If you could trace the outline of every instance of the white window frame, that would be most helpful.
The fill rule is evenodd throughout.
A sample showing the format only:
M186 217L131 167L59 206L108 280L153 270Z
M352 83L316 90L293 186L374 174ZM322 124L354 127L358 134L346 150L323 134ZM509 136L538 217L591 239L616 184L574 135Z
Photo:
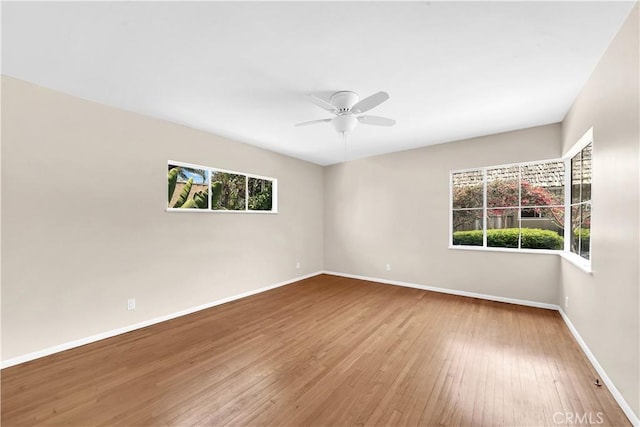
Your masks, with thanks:
M592 245L590 245L590 256L588 260L570 251L572 233L571 222L571 159L589 144L593 144L593 128L590 128L561 158L532 161L453 170L449 171L449 222L448 249L479 251L528 253L543 254L555 254L561 256L587 273L591 273L591 261L593 257ZM538 249L507 248L496 248L487 246L487 210L492 208L487 208L487 170L496 168L521 167L534 164L548 163L550 162L563 162L565 170L564 183L564 248L560 250ZM483 177L483 223L482 227L483 235L483 246L473 246L453 245L453 188L453 178L454 174L472 171L482 171ZM510 207L518 210L518 224L520 228L522 220L521 213L521 194L519 194L518 206ZM591 208L593 212L593 189L591 195ZM594 174L592 161L592 183ZM522 245L520 239L518 245Z
M187 209L166 207L165 212L193 212L216 213L264 214L278 214L277 193L277 178L219 168L178 161L168 160L167 166L171 165L196 169L200 169L208 171L210 180L213 172L219 172L228 173L245 176L245 209L241 210L215 210L210 208L211 201L209 196L208 209ZM248 207L249 196L248 185L249 178L268 180L272 182L272 210L249 210ZM166 176L166 168L165 173Z
M572 235L571 218L571 177L572 173L571 166L571 159L581 152L584 148L593 143L593 128L591 127L563 156L565 163L565 171L565 199L566 211L568 208L568 215L565 211L565 249L560 255L565 259L579 268L588 273L592 273L591 261L593 257L593 245L590 244L589 253L589 259L584 258L578 254L572 252L570 248ZM592 153L591 174L591 179L593 184L594 170L593 154ZM593 187L591 193L591 212L593 212ZM592 237L590 229L590 242Z
M504 168L521 167L546 163L554 163L563 162L563 159L548 159L544 160L523 162L464 169L460 170L452 170L449 174L449 208L450 212L449 219L449 249L474 250L505 252L557 254L563 250L539 249L535 249L521 248L521 240L518 241L518 248L487 247L487 211L493 209L514 209L518 210L518 228L521 228L522 221L521 214L522 205L521 202L520 171L519 169L518 188L518 205L505 207L487 207L487 188L488 178L487 171L493 169ZM483 232L483 246L475 246L453 245L453 214L454 210L473 210L473 208L465 209L453 209L453 175L458 173L471 172L474 171L482 171L483 177L483 224L482 228ZM563 207L566 209L566 205L530 206L525 206L525 208L540 208ZM566 211L565 213L565 223L566 221Z

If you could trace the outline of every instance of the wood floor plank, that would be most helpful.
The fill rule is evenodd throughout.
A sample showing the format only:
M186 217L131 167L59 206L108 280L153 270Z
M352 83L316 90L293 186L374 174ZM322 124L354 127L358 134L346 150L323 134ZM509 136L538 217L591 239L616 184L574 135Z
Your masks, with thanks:
M606 387L595 387L596 374L557 312L325 275L319 276L129 333L2 370L1 375L1 421L4 426L40 425L89 426L221 425L240 426L352 425L431 426L505 425L510 426L553 425L568 414L603 422L599 425L622 426L630 424Z

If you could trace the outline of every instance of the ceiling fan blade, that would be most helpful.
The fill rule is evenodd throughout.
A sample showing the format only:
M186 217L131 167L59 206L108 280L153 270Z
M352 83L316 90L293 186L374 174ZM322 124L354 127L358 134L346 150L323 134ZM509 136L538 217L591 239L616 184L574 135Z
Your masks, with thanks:
M310 94L306 95L310 98L310 100L318 106L330 112L335 113L336 111L336 107L331 104L323 99L320 98L312 94Z
M327 122L331 122L332 119L321 119L319 120L314 120L300 123L293 125L296 127L298 127L310 125L318 123Z
M383 126L392 126L396 124L395 120L383 117L375 116L359 116L358 119L361 123L370 125Z
M362 113L367 111L377 106L388 99L390 98L387 92L381 91L361 100L351 107L350 112L354 114Z

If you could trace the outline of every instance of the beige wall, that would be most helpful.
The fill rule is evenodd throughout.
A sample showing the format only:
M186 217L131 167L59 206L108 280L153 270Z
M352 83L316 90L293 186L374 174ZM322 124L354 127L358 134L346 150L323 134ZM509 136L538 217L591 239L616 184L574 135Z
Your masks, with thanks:
M14 79L2 77L2 360L183 310L290 279L322 269L322 212L323 170L319 166L227 140L178 125L95 104ZM220 167L279 178L279 214L166 213L166 163L169 159ZM127 298L136 297L138 309L127 312Z
M559 124L544 126L401 152L325 167L324 246L325 270L485 294L555 304L558 297L559 257L555 255L488 252L448 249L449 199L449 170L560 157L561 128ZM391 272L384 271L387 263L391 264Z
M593 275L588 275L564 260L561 265L562 281L560 301L564 302L565 296L569 296L569 307L565 309L567 315L634 412L640 416L640 277L639 273L640 251L639 205L640 201L639 150L640 139L639 78L639 8L637 4L621 30L613 41L563 122L563 149L567 151L592 125L594 138L593 148L592 229L591 245Z

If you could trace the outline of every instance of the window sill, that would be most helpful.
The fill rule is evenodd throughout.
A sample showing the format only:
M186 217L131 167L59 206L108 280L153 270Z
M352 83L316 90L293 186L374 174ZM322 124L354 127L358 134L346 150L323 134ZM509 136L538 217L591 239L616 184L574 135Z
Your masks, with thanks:
M561 257L581 270L586 273L591 275L592 273L591 264L590 260L587 260L582 257L571 252L563 252L559 253Z
M220 213L243 214L277 214L277 211L247 210L221 210L199 209L191 209L169 208L165 208L165 212L186 212L209 213Z
M535 254L558 255L588 274L592 274L591 265L590 261L572 253L558 250L546 250L524 249L500 248L473 246L465 246L449 245L448 249L468 251L500 252L505 253L518 253Z

